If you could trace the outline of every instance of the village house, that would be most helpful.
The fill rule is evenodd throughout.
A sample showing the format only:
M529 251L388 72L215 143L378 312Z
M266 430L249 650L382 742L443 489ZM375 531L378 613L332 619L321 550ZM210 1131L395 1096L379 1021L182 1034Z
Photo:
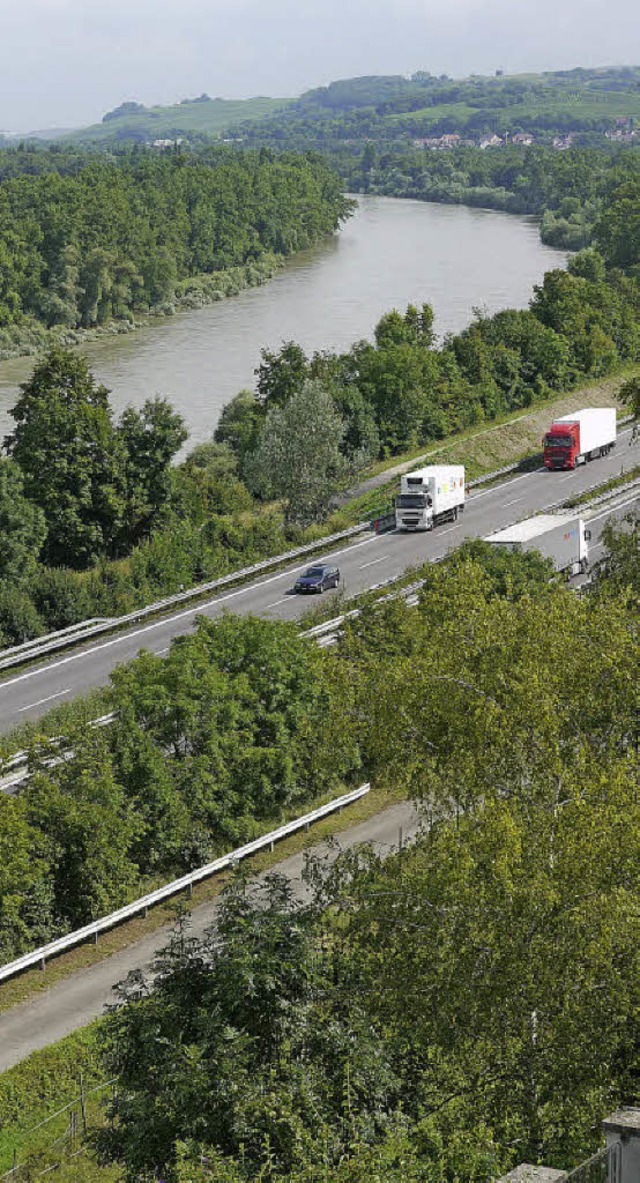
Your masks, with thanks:
M573 133L567 133L567 134L555 136L553 140L553 148L557 150L566 150L572 147L573 141Z
M503 146L504 142L502 138L495 134L483 137L479 143L479 149L484 150L490 147L496 147Z

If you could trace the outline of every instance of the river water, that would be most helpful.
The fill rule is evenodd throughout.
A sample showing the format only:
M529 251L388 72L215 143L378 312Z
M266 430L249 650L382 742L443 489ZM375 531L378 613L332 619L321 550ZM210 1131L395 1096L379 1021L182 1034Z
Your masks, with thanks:
M492 211L390 198L360 196L358 211L337 236L287 263L268 284L197 311L184 311L171 318L159 318L133 334L87 343L83 349L96 376L110 388L116 410L158 394L166 395L188 422L191 445L211 437L222 406L244 387L252 387L262 347L276 348L285 340L295 339L306 349L345 349L360 338L371 337L374 325L385 311L427 301L433 305L437 333L461 330L470 320L475 306L492 312L506 307L524 307L545 270L564 265L565 255L542 244L534 221ZM34 359L24 358L0 363L0 436L14 426L9 411L15 400L17 384L30 374Z

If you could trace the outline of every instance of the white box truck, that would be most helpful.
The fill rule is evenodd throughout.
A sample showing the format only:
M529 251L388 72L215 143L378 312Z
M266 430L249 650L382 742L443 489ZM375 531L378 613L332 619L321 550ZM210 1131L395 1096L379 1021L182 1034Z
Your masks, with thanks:
M566 572L570 576L586 572L589 560L588 543L591 535L580 517L570 514L540 514L489 535L484 540L490 544L505 547L513 551L524 551L537 550L545 557L551 559L557 571Z
M455 520L464 509L465 495L465 471L462 465L431 465L402 476L400 493L396 500L396 528L400 530L430 530L441 522Z
M553 420L549 432L544 436L543 445L544 465L549 470L572 469L598 456L607 454L615 445L617 432L616 415L616 408L587 408Z

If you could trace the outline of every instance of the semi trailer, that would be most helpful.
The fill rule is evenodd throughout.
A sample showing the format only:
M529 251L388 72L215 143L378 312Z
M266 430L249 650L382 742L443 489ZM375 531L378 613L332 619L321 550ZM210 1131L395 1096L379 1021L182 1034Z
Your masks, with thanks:
M598 456L607 454L615 445L617 432L615 408L586 408L554 420L543 440L544 466L550 470L572 469Z
M465 471L462 465L431 465L402 476L400 493L396 500L395 516L397 529L410 531L429 530L443 521L454 521L463 512L465 499Z
M537 551L545 557L551 559L556 570L571 576L587 571L589 562L588 544L591 536L582 519L578 515L566 514L540 514L486 536L485 541L493 545L505 547L512 551Z

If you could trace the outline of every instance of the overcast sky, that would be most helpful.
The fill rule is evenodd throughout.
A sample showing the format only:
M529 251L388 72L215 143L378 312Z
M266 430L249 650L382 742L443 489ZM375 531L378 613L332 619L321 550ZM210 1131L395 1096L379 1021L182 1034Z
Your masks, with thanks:
M465 0L0 0L0 130L24 130L95 123L105 111L129 98L148 104L173 102L205 91L212 96L243 97L259 94L288 96L341 77L379 73L411 73L419 69L459 76L471 73L513 72L583 66L640 63L640 19L637 0Z

